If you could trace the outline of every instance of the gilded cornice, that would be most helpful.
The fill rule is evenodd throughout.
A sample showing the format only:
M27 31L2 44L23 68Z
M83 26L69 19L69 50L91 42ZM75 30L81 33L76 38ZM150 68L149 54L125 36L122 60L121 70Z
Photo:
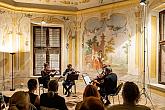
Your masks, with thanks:
M42 9L41 5L40 7L31 8L27 7L15 6L12 4L5 3L0 1L0 7L14 11L21 12L26 12L24 13L29 12L39 13L50 14L57 14L72 15L76 15L90 13L102 11L109 9L117 9L126 8L124 7L139 5L139 0L124 0L126 1L122 1L113 3L107 5L103 5L87 9L79 10L80 11L73 10L75 11L71 10L71 11L66 10L62 10L46 9Z

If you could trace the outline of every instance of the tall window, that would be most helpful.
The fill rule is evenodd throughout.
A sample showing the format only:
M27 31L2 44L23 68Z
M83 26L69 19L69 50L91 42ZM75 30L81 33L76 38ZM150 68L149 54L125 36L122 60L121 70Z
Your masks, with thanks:
M159 49L160 47L159 52L159 83L164 84L165 84L165 11L163 11L159 13L159 17L160 19L159 24L160 30L160 34Z
M60 70L61 68L61 28L59 27L47 27L33 26L33 74L36 75L40 75L43 68L44 63L49 63L51 69L53 69Z

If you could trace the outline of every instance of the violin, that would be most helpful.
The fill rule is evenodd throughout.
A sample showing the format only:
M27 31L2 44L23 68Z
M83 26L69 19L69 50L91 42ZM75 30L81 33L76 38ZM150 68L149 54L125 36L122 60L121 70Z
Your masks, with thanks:
M53 70L45 70L41 71L41 74L44 78L44 76L49 77L49 76L53 77L57 74L59 70L51 69ZM53 74L51 73L54 72Z

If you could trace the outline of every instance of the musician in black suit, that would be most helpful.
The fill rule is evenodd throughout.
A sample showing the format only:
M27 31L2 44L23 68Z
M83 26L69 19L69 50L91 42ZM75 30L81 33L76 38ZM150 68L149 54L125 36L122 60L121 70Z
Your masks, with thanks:
M100 87L100 90L99 91L101 96L105 98L106 101L105 104L106 105L110 104L110 101L108 99L108 95L110 94L114 94L116 92L117 86L117 76L116 74L112 72L112 68L109 66L105 66L103 69L102 75L101 73L100 76L94 81L96 85Z
M50 80L50 76L52 76L52 77L56 74L51 74L51 72L55 72L57 70L52 69L51 71L48 63L44 63L44 70L41 71L41 74L43 82L43 86L44 88L48 88L48 83Z
M67 76L71 74L75 74L75 70L73 69L71 64L68 64L67 67L68 68L64 71L63 76L65 76L66 77L63 83L63 86L66 91L65 90L65 95L70 96L71 93L70 90L72 87L72 85L76 82L68 80L67 77Z

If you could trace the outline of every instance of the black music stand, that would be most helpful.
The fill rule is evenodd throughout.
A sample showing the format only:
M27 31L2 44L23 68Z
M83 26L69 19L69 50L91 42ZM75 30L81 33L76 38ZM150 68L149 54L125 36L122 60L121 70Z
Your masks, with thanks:
M70 74L68 75L66 80L74 81L79 79L78 78L79 74Z

